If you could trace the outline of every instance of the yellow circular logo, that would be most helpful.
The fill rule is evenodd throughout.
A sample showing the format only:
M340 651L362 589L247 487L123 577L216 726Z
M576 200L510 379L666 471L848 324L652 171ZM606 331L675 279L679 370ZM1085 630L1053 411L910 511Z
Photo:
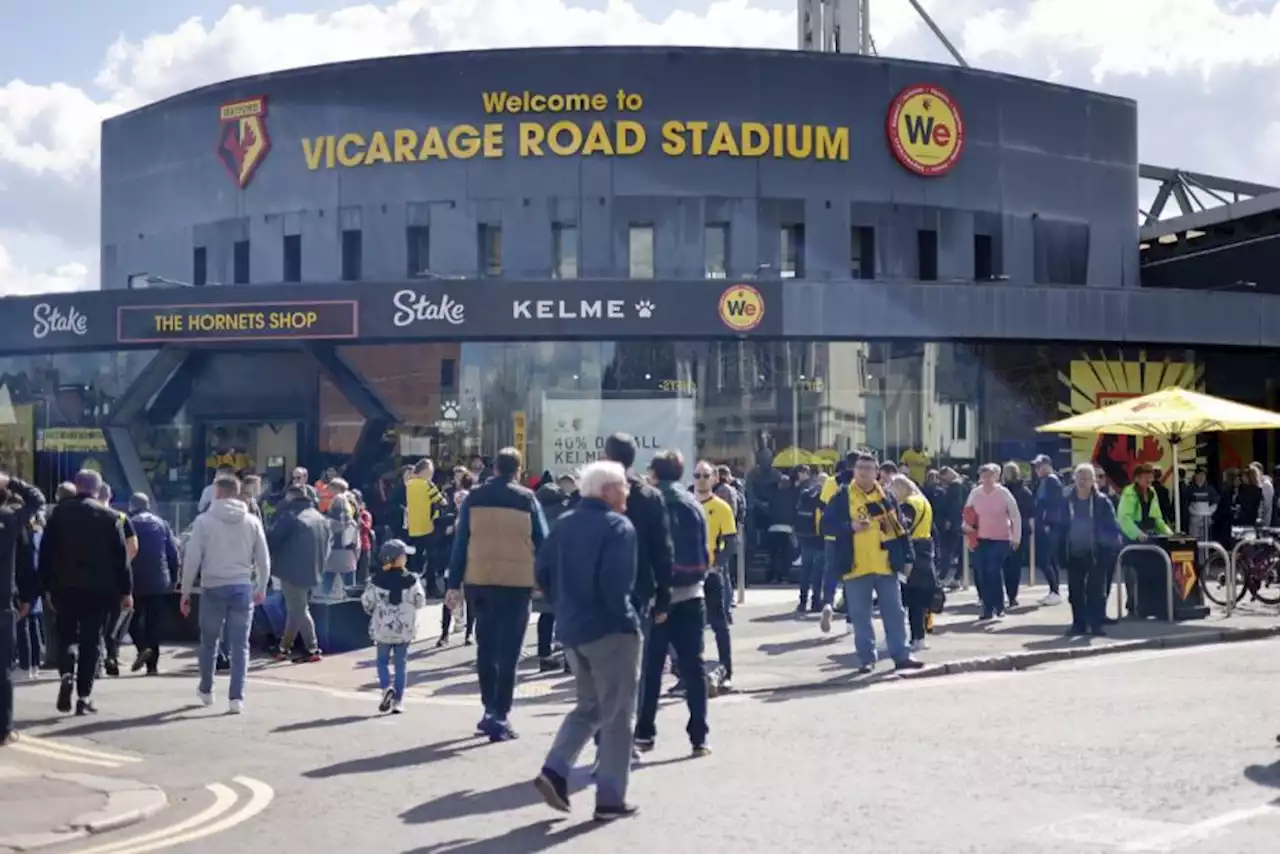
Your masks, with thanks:
M891 103L886 124L888 139L896 159L907 169L921 176L932 177L946 173L954 166L963 148L964 130L960 111L954 100L942 89L929 85L916 85L903 90Z
M736 332L748 332L759 326L765 316L765 303L759 291L750 285L742 284L735 284L726 289L720 297L718 309L721 320L730 329Z

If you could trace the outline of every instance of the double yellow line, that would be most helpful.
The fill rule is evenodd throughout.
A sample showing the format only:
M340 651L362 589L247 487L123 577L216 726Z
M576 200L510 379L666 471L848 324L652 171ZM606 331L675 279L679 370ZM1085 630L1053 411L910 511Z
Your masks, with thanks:
M7 749L43 758L102 768L120 768L142 762L142 758L93 749L85 748L48 738L32 736L24 733L19 740L9 745Z
M269 785L252 778L237 776L231 781L248 791L248 799L242 802L240 792L233 787L220 783L209 784L206 788L213 796L214 802L199 813L170 826L130 838L95 846L71 850L68 854L142 854L206 838L248 821L263 812L274 799L274 791Z

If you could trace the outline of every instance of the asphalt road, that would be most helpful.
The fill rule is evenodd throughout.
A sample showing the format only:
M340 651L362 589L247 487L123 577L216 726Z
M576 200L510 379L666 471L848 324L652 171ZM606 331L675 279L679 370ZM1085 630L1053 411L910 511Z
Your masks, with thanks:
M376 718L374 695L263 679L250 684L247 714L238 718L197 706L191 677L123 678L101 686L99 718L51 721L53 684L21 686L18 713L28 732L104 754L142 757L119 772L166 788L175 807L145 826L107 838L108 843L187 817L208 805L207 785L222 782L248 799L255 780L274 791L262 812L178 844L118 845L113 854L166 849L195 852L289 851L488 852L767 852L830 849L896 854L1182 851L1209 854L1275 851L1280 834L1280 718L1280 642L1269 641L1100 658L1020 673L978 674L908 682L889 677L854 690L729 697L712 701L712 757L689 760L680 706L661 713L659 745L633 777L633 797L643 812L629 821L599 827L590 822L591 791L576 794L574 815L564 820L544 807L529 783L565 707L547 702L519 706L513 718L523 738L494 746L471 736L478 712L466 697L417 699L404 717ZM585 771L574 783L589 786Z

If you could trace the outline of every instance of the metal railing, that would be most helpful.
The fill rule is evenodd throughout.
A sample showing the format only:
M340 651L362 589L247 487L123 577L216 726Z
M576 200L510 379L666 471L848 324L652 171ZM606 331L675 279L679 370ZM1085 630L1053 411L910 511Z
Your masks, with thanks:
M1117 556L1114 569L1113 586L1117 591L1117 603L1116 620L1123 619L1124 613L1123 608L1127 590L1124 584L1123 561L1126 554L1141 552L1160 554L1166 574L1167 622L1174 622L1173 567L1172 561L1167 551L1162 547L1149 543L1133 543L1122 548ZM1138 583L1136 573L1133 594L1133 608L1136 613L1139 602L1138 597Z
M1235 556L1219 543L1215 541L1203 541L1196 543L1199 551L1209 551L1221 555L1225 568L1228 592L1224 609L1225 616L1230 616L1233 611L1235 599L1236 579ZM1200 578L1202 590L1205 582L1205 576L1202 571Z

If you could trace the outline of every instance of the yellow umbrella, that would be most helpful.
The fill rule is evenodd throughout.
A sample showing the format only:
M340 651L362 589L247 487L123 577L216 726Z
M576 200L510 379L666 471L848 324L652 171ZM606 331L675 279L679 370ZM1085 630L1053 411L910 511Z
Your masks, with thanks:
M803 449L795 447L789 447L778 452L774 459L773 463L774 467L781 468L789 468L803 464L814 464L814 460L813 456Z
M1174 387L1139 397L1132 398L1086 413L1038 427L1036 432L1055 433L1084 433L1141 436L1151 436L1170 442L1173 448L1173 494L1175 513L1175 527L1180 526L1178 456L1177 447L1183 438L1201 433L1242 430L1280 429L1280 414L1275 413L1187 389Z

